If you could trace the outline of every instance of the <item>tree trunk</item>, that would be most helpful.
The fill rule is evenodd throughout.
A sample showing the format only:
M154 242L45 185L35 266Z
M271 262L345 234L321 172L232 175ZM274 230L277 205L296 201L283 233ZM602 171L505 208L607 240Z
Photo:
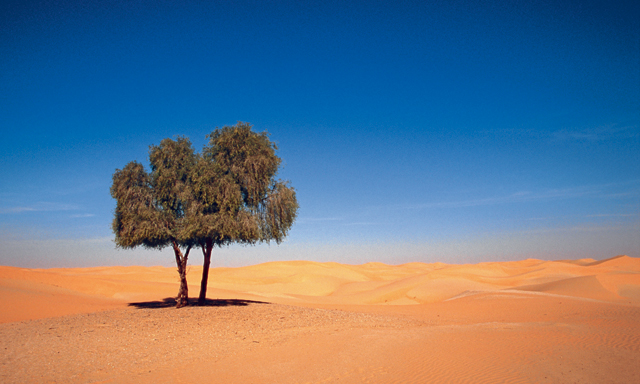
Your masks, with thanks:
M180 286L178 294L176 298L176 308L180 308L188 305L188 288L186 276L186 270L188 257L191 247L192 246L187 247L185 254L183 255L179 247L175 241L173 241L173 247L176 259L177 266L180 279Z
M202 246L202 249L204 257L203 270L202 274L201 287L198 302L200 306L204 305L206 301L206 294L208 281L208 277L210 265L211 254L213 246L212 240L208 239L206 241Z

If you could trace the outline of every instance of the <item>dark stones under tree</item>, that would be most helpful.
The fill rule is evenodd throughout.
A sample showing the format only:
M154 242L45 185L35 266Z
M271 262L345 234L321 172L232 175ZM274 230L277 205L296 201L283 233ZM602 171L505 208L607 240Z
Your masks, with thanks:
M178 308L188 304L188 292L186 269L189 253L194 246L201 247L204 257L204 266L198 303L204 305L212 250L232 243L251 244L274 241L280 243L286 236L295 219L298 206L294 189L286 182L275 179L281 161L276 154L277 146L269 140L267 132L257 133L252 131L250 124L240 123L218 129L207 136L209 141L200 155L195 153L189 140L185 138L165 139L157 146L151 146L149 154L151 172L147 173L142 165L133 161L114 173L111 194L117 202L113 224L116 244L123 248L145 247L159 249L169 246L173 248L180 278L180 289L176 299Z

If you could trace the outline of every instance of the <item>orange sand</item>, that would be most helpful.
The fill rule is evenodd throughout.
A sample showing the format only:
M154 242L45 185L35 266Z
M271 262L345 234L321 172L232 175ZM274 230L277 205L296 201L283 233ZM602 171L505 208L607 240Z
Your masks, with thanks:
M160 267L109 267L42 270L0 267L0 382L100 382L323 383L327 382L416 383L432 382L473 383L627 383L640 381L640 259L621 256L602 261L591 260L493 262L470 265L458 265L413 263L396 266L375 263L352 265L300 261L267 263L243 268L213 268L210 272L208 296L211 306L174 309L162 304L163 299L176 295L178 284L176 269ZM198 295L201 266L189 269L190 296Z

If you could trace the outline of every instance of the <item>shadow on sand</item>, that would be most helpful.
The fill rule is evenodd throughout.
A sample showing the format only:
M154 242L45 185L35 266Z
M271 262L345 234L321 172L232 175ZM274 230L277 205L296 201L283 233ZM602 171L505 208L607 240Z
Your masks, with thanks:
M235 306L247 306L251 304L271 304L267 302L249 300L229 299L206 299L205 303L199 306L212 306L216 307ZM129 303L128 306L130 306L142 309L164 308L175 307L176 305L176 299L171 297L169 298L165 298L160 301L150 301ZM198 306L198 302L197 299L189 299L189 306Z

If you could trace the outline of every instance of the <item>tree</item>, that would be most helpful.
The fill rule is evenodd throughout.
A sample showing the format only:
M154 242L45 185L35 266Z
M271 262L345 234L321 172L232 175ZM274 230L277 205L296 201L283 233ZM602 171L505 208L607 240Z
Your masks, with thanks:
M193 179L193 188L198 214L194 221L193 237L197 239L202 249L204 260L201 288L198 302L202 305L205 301L212 248L216 246L221 247L230 243L253 244L259 242L282 241L295 219L298 206L294 190L285 182L274 179L281 161L275 154L277 146L269 140L268 132L258 133L252 131L250 124L240 122L234 126L226 126L221 129L217 129L208 136L209 141L197 161Z
M176 300L178 308L188 304L188 292L186 269L189 252L195 246L200 246L204 256L204 265L198 304L205 302L212 249L233 243L252 244L259 242L282 241L295 220L298 206L294 189L286 182L274 179L281 161L275 154L277 147L270 141L266 132L260 133L252 132L250 124L240 123L217 129L206 137L210 140L200 155L194 152L188 139L180 137L176 140L164 139L159 146L150 146L151 173L147 174L141 164L132 162L114 174L111 194L117 201L113 228L118 246L124 248L144 247L160 249L169 245L173 248L180 278L180 289Z
M112 226L115 236L116 245L122 248L134 248L138 246L159 249L169 246L173 247L180 280L180 288L176 299L177 307L188 305L188 287L186 277L186 268L190 250L196 243L189 233L189 210L192 206L193 196L190 184L190 176L193 172L195 164L195 155L189 140L178 136L177 140L164 139L159 146L150 146L149 156L152 173L148 174L142 165L134 161L129 163L121 170L117 170L113 176L113 184L111 188L111 195L116 201L115 217ZM183 253L181 247L186 249Z

